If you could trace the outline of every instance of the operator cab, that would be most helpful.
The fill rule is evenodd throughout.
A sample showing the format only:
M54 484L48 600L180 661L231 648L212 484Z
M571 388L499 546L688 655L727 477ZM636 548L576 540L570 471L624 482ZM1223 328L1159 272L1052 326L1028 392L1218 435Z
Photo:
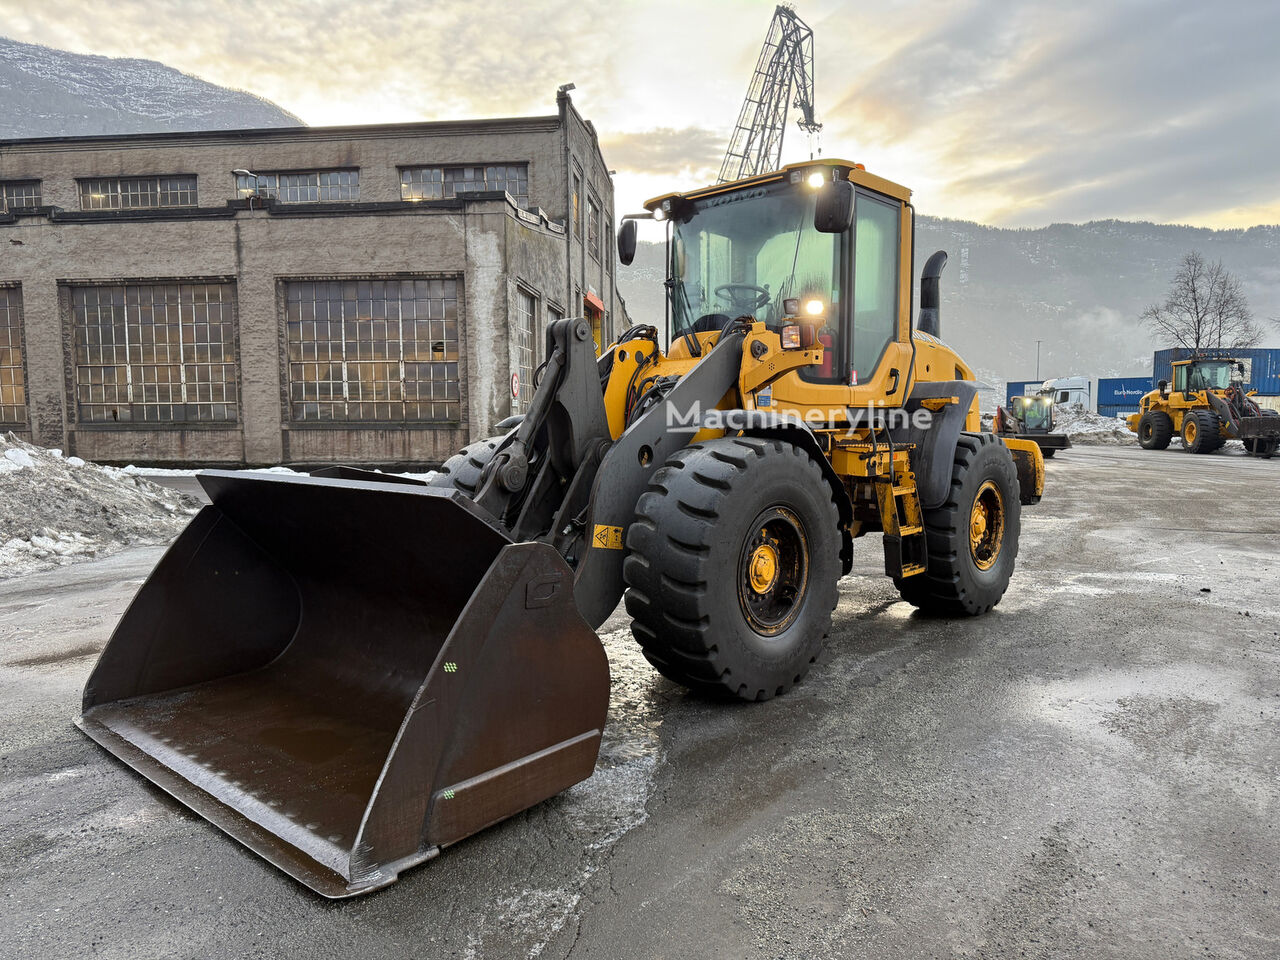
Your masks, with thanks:
M1173 367L1174 381L1173 390L1180 393L1193 393L1208 390L1221 392L1226 390L1234 383L1241 383L1244 379L1244 364L1232 359L1218 358L1174 362Z
M1051 396L1038 395L1033 397L1022 396L1014 397L1011 404L1014 417L1023 425L1025 431L1029 433L1040 432L1049 432L1053 426L1053 400Z
M651 201L646 206L669 226L667 295L672 347L684 341L695 356L702 347L690 334L719 332L734 322L763 323L774 332L798 323L813 328L813 339L825 348L822 362L799 370L799 377L811 383L856 385L871 378L887 346L898 338L903 211L908 192L885 181L885 193L853 181L858 165L840 161L788 166L778 174ZM855 179L880 179L863 174Z

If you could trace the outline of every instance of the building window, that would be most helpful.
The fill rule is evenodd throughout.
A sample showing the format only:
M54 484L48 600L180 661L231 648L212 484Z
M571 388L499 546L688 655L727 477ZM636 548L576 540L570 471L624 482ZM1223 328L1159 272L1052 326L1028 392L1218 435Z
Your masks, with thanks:
M504 190L522 206L528 202L528 183L527 164L510 164L492 166L418 166L400 168L402 200L452 199L462 194L471 192Z
M27 419L21 331L21 289L16 287L0 287L0 424L11 425L24 425Z
M565 314L563 309L554 305L548 305L548 322L551 322L564 319Z
M42 206L41 181L37 180L25 180L21 181L8 181L0 183L0 208L8 210L27 208L34 208Z
M182 176L114 178L79 180L80 203L83 210L111 210L174 207L193 207L197 205L197 178L193 175Z
M523 412L529 409L534 390L533 375L535 367L536 345L536 302L534 296L521 289L517 289L516 302L516 322L512 331L516 341L517 365L519 380L519 397L514 399L512 405L513 412Z
M303 422L328 421L392 422L405 421L456 422L461 419L459 354L458 283L456 279L293 281L285 285L291 420Z
M606 269L608 274L612 276L614 268L616 245L613 226L611 222L606 223L605 258Z
M279 172L236 177L237 192L242 196L255 194L259 197L277 200L282 203L316 203L354 201L359 200L359 170L354 170Z
M80 423L167 423L234 422L237 417L237 372L234 325L234 285L226 283L112 285L71 287L71 310L74 332L75 386Z
M580 175L575 172L572 179L572 185L571 210L573 225L573 235L577 238L581 239L581 219L580 215L581 179Z
M587 222L586 226L588 251L591 257L600 260L600 237L599 233L600 223L600 207L593 197L588 197L587 208Z

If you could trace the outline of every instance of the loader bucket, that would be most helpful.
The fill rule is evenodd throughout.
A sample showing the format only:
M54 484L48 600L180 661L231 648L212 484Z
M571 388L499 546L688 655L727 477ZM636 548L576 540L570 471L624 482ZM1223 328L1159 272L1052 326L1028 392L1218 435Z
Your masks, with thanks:
M573 575L561 557L545 543L513 542L481 509L451 490L389 482L213 472L199 475L211 501L174 542L125 612L86 685L78 726L107 750L260 855L326 897L345 897L385 886L403 869L436 855L439 849L556 794L592 774L607 709L610 676L602 645L573 604Z

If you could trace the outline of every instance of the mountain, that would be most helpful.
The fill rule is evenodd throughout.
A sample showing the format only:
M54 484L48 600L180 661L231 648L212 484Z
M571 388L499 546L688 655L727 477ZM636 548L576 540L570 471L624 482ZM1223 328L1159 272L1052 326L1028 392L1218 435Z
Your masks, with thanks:
M1219 230L1139 222L1101 221L1079 224L1056 224L1040 229L1003 229L969 222L918 216L915 275L933 250L944 249L951 255L942 278L941 335L988 381L1031 379L1036 375L1036 340L1041 339L1040 377L1145 375L1151 372L1152 353L1158 347L1137 320L1146 306L1163 299L1183 254L1195 249L1240 276L1254 313L1264 329L1263 345L1280 344L1280 329L1267 319L1280 316L1280 226ZM663 324L663 245L642 242L633 267L619 267L618 283L634 322Z
M302 121L269 101L250 93L222 88L154 61L79 54L0 38L0 139L173 131L292 126L302 125Z

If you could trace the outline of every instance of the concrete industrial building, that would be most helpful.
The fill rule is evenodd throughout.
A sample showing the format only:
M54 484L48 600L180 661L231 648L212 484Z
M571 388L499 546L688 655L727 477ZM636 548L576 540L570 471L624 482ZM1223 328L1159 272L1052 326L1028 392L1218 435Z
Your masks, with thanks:
M595 134L562 90L556 115L517 119L0 141L0 429L96 461L181 464L436 463L528 403L547 320L568 315L589 316L603 344L627 322L615 285L613 189Z

